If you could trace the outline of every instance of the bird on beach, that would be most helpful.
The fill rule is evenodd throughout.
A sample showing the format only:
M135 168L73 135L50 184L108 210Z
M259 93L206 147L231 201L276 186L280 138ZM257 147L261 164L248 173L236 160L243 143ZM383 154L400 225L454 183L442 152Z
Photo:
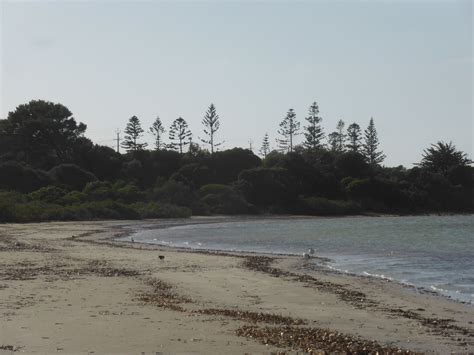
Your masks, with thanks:
M308 259L310 259L310 255L307 253L303 253L303 258L307 260Z
M159 259L162 260L166 259L165 258L165 256L163 255L159 255Z
M314 249L310 247L308 250L308 254L310 255L313 255L315 251Z

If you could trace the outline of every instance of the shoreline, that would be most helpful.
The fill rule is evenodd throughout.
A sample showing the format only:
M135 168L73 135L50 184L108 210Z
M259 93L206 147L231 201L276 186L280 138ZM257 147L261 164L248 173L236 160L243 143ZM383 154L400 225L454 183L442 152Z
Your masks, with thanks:
M364 216L336 216L332 217L318 216L306 216L290 215L292 216L265 217L247 218L247 216L217 216L193 217L197 219L203 218L203 221L198 221L188 222L192 219L183 219L181 223L157 225L133 230L126 235L122 235L110 238L110 240L116 242L133 243L132 241L120 240L144 230L160 230L175 227L205 224L226 223L266 220L305 219L370 217L403 217L398 215ZM368 274L366 275L337 269L323 263L333 260L332 258L314 255L309 260L318 261L317 265L307 263L308 269L315 267L324 269L324 271L336 274L364 278L381 281L394 283L400 286L411 290L416 293L430 294L447 300L465 305L474 307L474 302L469 302L454 298L448 295L424 286L418 286L414 284L387 277L380 277L376 275ZM282 257L298 257L301 255L294 253L278 253L254 251L217 249L207 248L197 248L181 246L174 246L158 243L135 241L134 243L144 244L177 251L211 253L209 254L229 253L237 255L260 255L272 257ZM420 215L414 215L415 218Z
M260 353L314 349L339 350L359 346L379 351L399 349L426 352L474 352L474 309L470 306L429 294L416 294L395 283L369 278L308 269L300 258L281 255L244 254L179 250L147 244L116 241L117 237L142 227L143 221L105 221L80 223L67 222L30 225L0 225L0 314L0 352L15 349L27 352L82 352L87 351L125 353L147 351L214 353ZM146 221L152 225L177 224L178 220ZM279 333L288 334L303 340L295 343ZM326 340L330 336L338 340L329 344Z

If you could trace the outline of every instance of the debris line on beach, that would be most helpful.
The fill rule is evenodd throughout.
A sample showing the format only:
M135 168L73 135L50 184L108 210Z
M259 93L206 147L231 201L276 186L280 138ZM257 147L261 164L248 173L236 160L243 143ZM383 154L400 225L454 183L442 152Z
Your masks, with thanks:
M384 354L416 354L416 353L396 347L382 345L374 341L365 340L327 329L285 326L279 327L261 327L253 325L244 325L236 330L236 335L254 339L266 345L289 349L314 354Z

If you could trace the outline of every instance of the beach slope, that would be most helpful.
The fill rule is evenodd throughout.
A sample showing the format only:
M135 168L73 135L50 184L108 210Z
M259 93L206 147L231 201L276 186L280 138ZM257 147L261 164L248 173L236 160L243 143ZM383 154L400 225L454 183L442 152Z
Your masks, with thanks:
M428 293L421 293L395 283L379 280L334 273L322 268L309 268L311 264L299 257L186 251L114 240L142 227L143 222L136 221L74 222L0 225L0 352L53 353L221 353L234 354L321 350L326 351L403 351L445 353L474 351L474 307L462 304ZM147 221L147 226L171 223L197 223L195 218L185 221Z

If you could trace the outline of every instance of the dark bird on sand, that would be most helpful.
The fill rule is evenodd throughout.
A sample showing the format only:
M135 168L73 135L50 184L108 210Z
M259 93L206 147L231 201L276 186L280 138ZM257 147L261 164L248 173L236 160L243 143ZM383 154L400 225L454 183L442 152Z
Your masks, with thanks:
M159 259L162 260L166 259L165 258L165 256L163 255L159 255Z

